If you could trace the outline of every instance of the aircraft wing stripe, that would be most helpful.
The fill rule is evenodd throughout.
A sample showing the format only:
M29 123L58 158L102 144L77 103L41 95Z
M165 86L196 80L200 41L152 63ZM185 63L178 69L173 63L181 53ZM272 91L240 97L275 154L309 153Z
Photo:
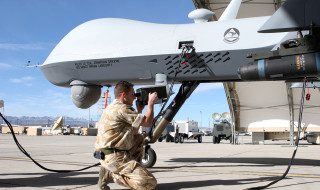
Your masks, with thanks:
M259 77L260 79L264 79L265 77L265 68L264 64L265 66L265 62L262 58L261 60L258 60L258 71Z
M317 52L315 56L316 58L316 63L317 71L320 72L320 54L318 53Z

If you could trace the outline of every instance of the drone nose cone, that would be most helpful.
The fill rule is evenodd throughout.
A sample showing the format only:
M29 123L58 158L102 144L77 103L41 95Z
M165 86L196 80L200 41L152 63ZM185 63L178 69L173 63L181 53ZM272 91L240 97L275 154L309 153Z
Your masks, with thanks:
M52 63L50 64L44 64L40 66L40 68L42 72L48 81L55 85L60 86L69 86L70 80L70 79L75 77L73 72L72 69L68 68L68 66L62 63Z

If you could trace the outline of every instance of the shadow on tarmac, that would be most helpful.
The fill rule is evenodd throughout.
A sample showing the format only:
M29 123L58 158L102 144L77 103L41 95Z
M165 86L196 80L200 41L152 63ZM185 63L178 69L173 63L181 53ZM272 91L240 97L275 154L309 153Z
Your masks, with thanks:
M315 181L311 182L305 182L297 183L293 183L286 185L276 186L272 187L274 186L268 187L268 189L278 189L284 187L288 187L292 186L301 185L307 184L316 183L320 182L320 181Z
M49 188L54 186L57 187L66 187L61 189L71 189L69 188L64 186L76 185L78 187L71 188L72 189L83 188L83 187L94 186L97 184L98 177L98 172L74 172L72 173L18 173L8 174L11 175L29 176L27 177L18 178L2 179L0 181L0 188L21 187L26 187ZM241 185L252 184L251 187L258 186L253 184L258 183L264 182L267 184L278 177L258 177L260 178L242 179L237 179L215 180L191 181L164 183L158 184L157 190L176 190L184 188L195 188L212 186L225 185ZM313 182L307 182L305 183L298 183L287 185L275 187L269 187L272 188L276 188L290 186L299 185ZM97 177L79 177L82 175L89 175L91 174L96 174ZM33 175L43 175L38 177L28 177ZM319 182L318 180L314 182Z
M7 187L40 187L61 186L76 185L81 187L86 186L96 185L98 180L98 172L73 172L69 173L23 173L9 174L12 175L26 176L37 175L41 175L43 176L38 176L26 177L16 178L0 179L0 188ZM82 175L89 175L94 173L97 177L88 177ZM8 174L5 175L8 176ZM79 177L82 176L84 177Z
M174 158L167 161L166 162L193 163L191 162L202 163L215 163L213 162L220 163L233 163L252 164L256 164L254 165L248 165L251 166L255 166L259 167L261 166L265 167L266 165L268 166L281 165L288 165L288 162L289 164L291 158L266 158L246 157L234 157L232 158ZM295 158L293 164L293 165L314 166L320 166L320 160L310 159L303 159ZM236 165L228 165L226 167L233 167ZM213 167L224 167L219 165L217 166L210 166Z
M152 169L150 170L152 173L165 172L169 172L175 169L184 168L211 168L216 169L214 168L231 167L247 167L245 168L252 167L262 167L260 166L267 167L271 167L275 165L264 165L252 164L234 165L214 165L216 166L211 165L207 165L195 166L194 163L189 163L191 164L177 166L163 167L152 167Z
M54 186L63 187L62 189L71 189L64 186L76 185L78 187L74 187L74 189L81 187L91 186L97 184L98 177L98 172L74 172L72 173L56 173L52 174L42 173L28 173L10 174L13 175L19 175L28 176L28 177L4 179L0 179L0 188L19 187L24 187L49 188ZM157 185L157 190L177 190L183 188L191 188L211 186L220 185L238 185L249 184L266 181L270 181L276 178L273 177L260 177L262 178L244 179L238 179L216 180L190 181L180 182L164 183ZM96 174L97 177L80 177L80 175L87 175L89 174ZM44 175L39 177L30 177L30 175Z
M212 180L194 181L176 182L170 183L166 183L160 184L157 186L157 190L168 190L168 189L172 190L176 190L184 188L195 188L212 186L225 185L241 185L257 183L262 182L271 181L277 178L273 177L259 177L261 178L243 179L237 179L217 180Z

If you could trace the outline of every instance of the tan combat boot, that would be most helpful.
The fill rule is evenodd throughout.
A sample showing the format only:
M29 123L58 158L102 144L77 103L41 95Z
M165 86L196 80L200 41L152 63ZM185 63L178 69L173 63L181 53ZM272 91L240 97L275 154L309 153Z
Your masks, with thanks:
M101 190L110 190L110 186L109 188L108 183L113 182L113 179L110 171L101 166L100 165L99 178L98 185Z

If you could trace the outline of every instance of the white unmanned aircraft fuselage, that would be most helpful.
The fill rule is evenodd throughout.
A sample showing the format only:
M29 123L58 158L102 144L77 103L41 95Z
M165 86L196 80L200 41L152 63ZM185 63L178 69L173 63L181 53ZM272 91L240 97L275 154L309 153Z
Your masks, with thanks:
M289 38L294 38L297 33L288 31L307 29L310 23L315 23L317 27L320 22L317 9L313 8L311 12L306 12L299 7L318 7L320 4L317 0L309 1L294 0L286 2L272 17L262 17L235 19L242 0L232 0L218 21L207 22L214 12L200 8L190 13L188 17L194 19L195 23L187 24L157 24L124 19L108 18L92 20L78 26L65 36L54 49L40 68L48 80L55 85L71 88L73 102L80 108L87 108L94 104L99 98L101 93L101 87L112 85L121 80L125 80L137 84L152 84L156 75L160 73L165 75L169 81L182 82L196 81L197 83L206 82L252 80L275 80L300 79L304 77L318 77L320 70L320 55L310 37L305 37L303 43L292 41L281 43ZM258 33L258 30L266 32L270 31L275 33ZM275 47L281 47L271 52ZM279 22L283 17L284 21ZM315 40L319 38L315 35Z
M240 79L237 73L240 66L253 60L247 58L248 53L263 51L270 51L273 47L284 39L287 33L278 33L266 34L257 32L269 17L250 18L198 23L169 25L165 24L158 24L122 19L108 18L92 20L77 27L64 37L54 49L41 67L47 79L54 84L60 86L70 86L70 83L76 80L92 85L111 85L120 80L126 80L138 84L152 83L157 73L167 74L169 80L175 76L177 67L179 66L179 72L176 76L176 81L235 81ZM179 64L182 43L191 43L198 57L183 65Z

